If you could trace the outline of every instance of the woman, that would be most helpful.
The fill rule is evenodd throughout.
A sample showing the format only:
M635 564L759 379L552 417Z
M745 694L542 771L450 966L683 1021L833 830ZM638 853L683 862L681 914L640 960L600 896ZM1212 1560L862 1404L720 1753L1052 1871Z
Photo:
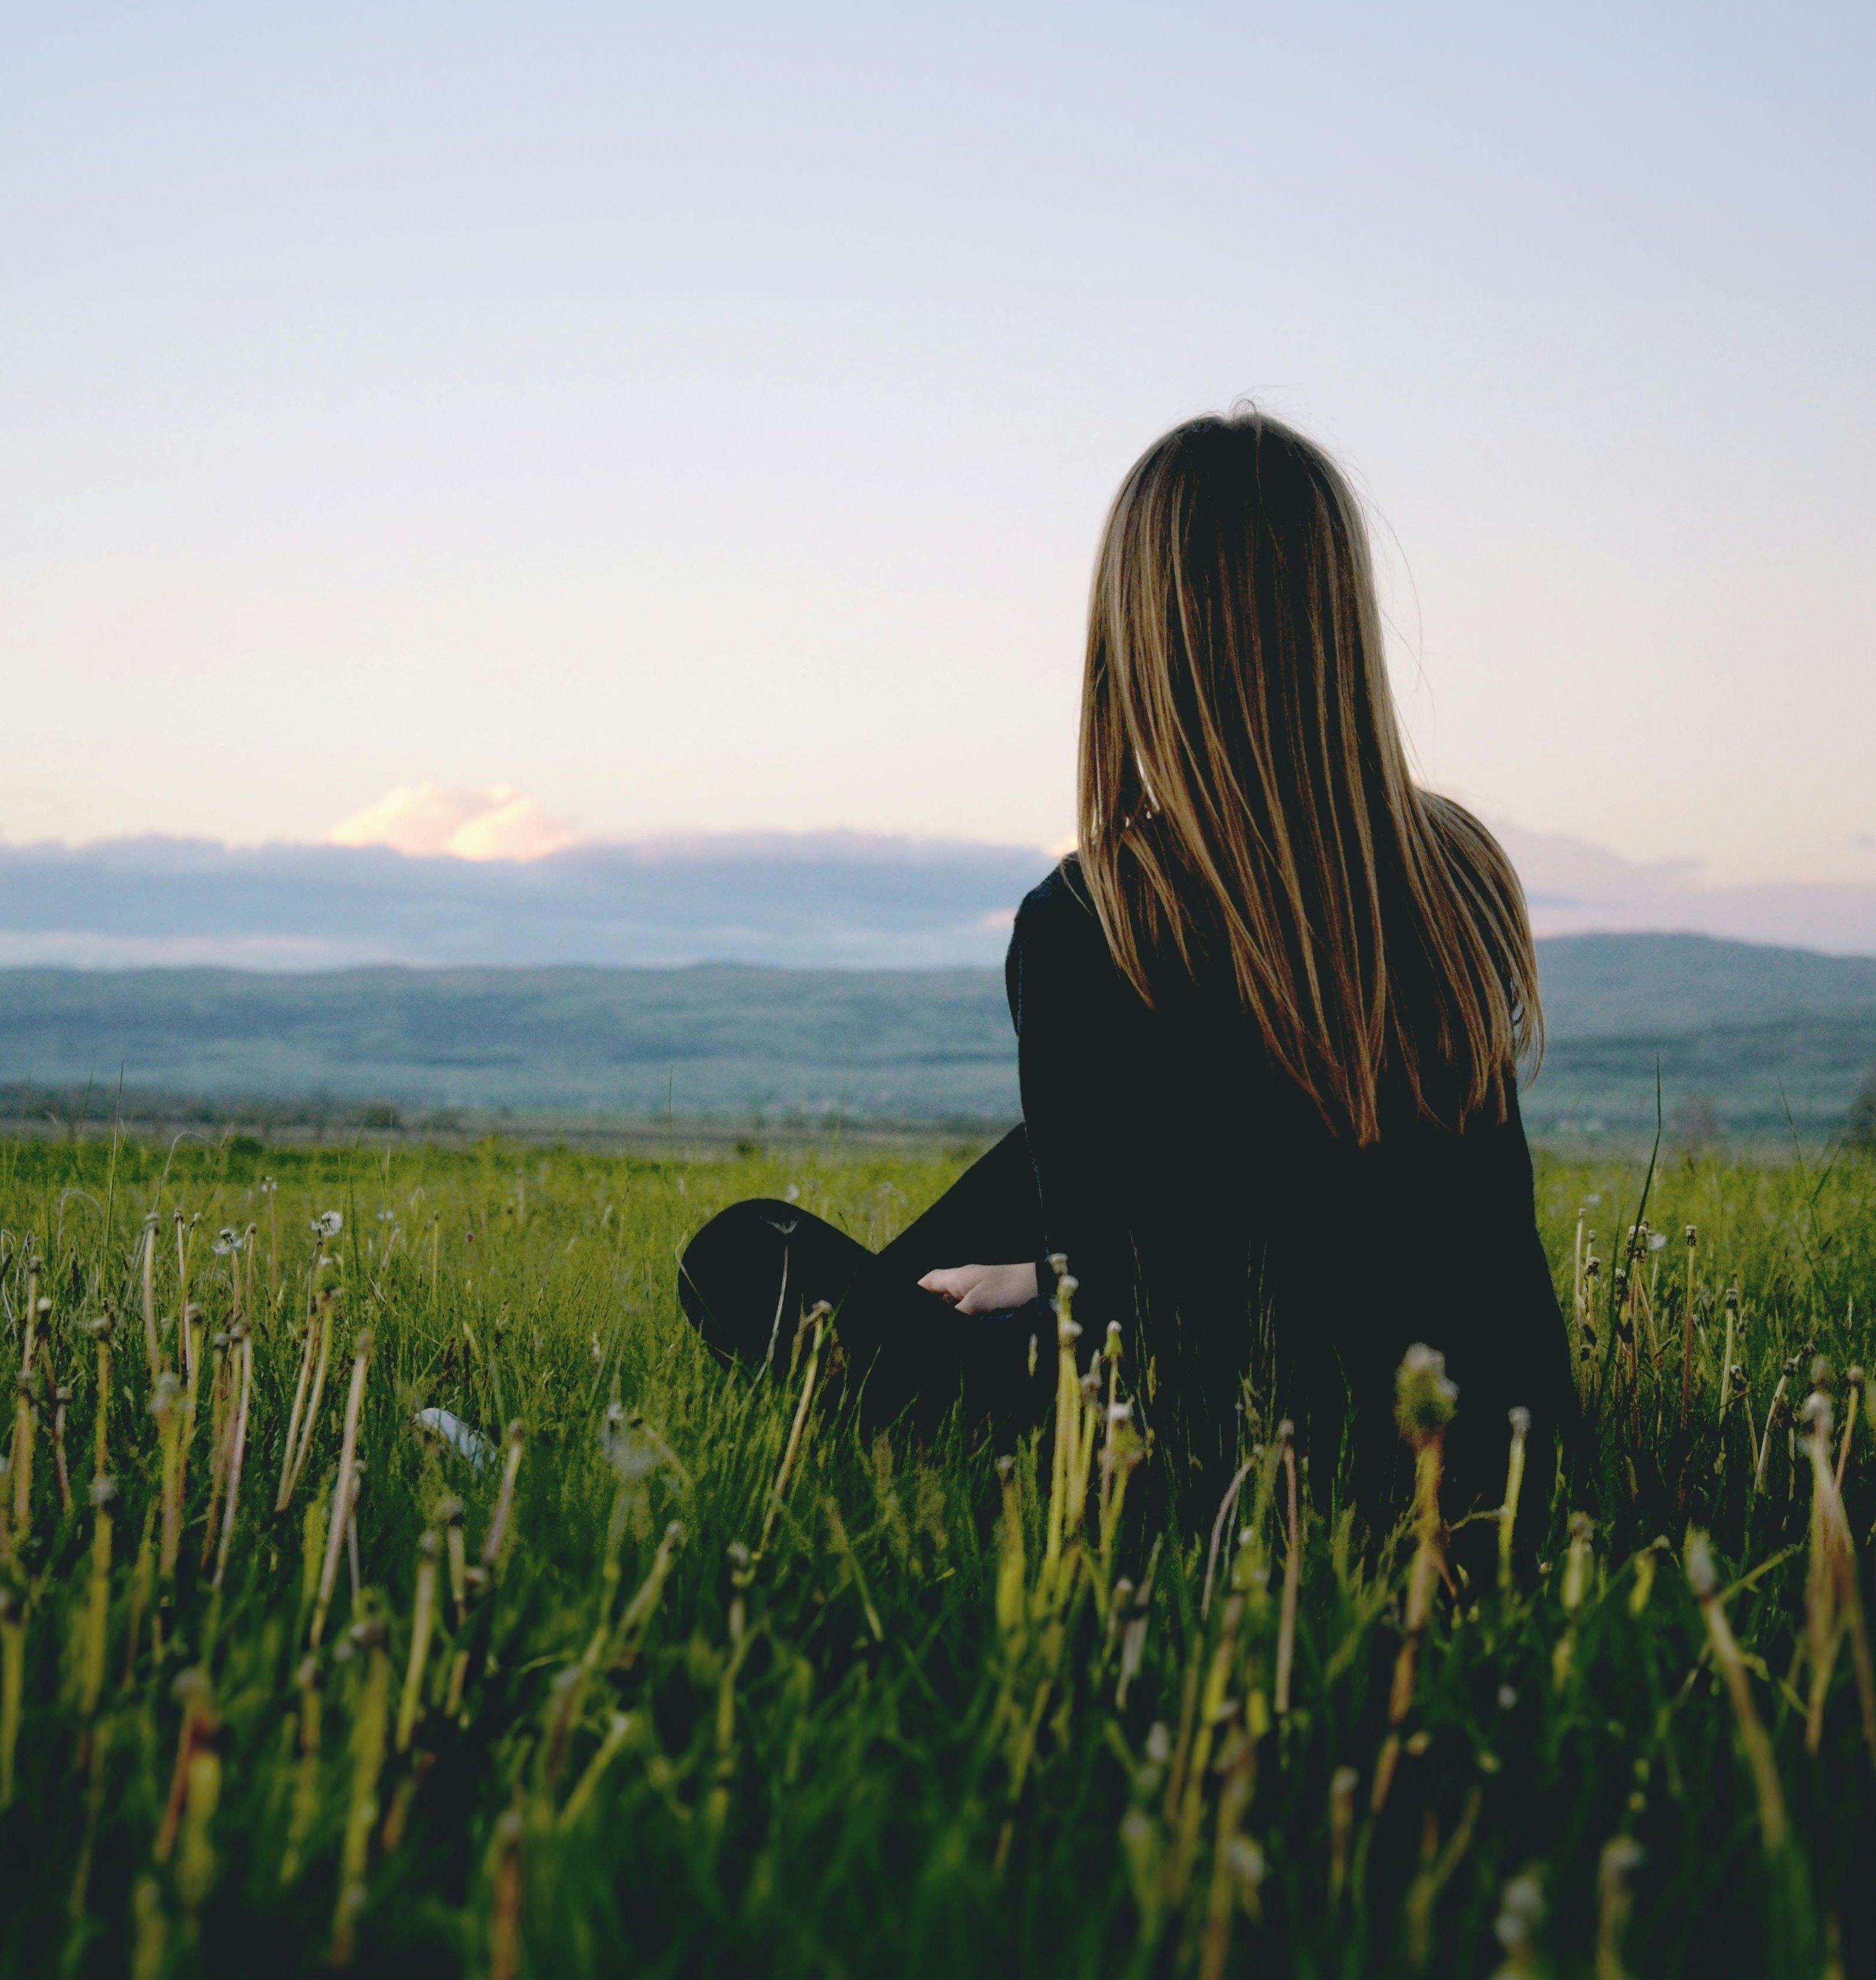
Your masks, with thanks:
M1088 1346L1117 1320L1155 1441L1208 1486L1237 1460L1245 1380L1256 1366L1273 1384L1260 1414L1293 1416L1320 1487L1348 1460L1361 1490L1393 1470L1393 1375L1415 1340L1441 1348L1461 1394L1449 1467L1468 1496L1492 1495L1502 1479L1509 1409L1531 1410L1537 1462L1575 1404L1565 1335L1535 1222L1531 1164L1517 1108L1517 1061L1542 1048L1534 952L1519 882L1491 835L1460 808L1414 786L1390 697L1364 529L1356 502L1335 464L1300 435L1255 412L1191 420L1164 437L1131 470L1111 510L1094 580L1081 726L1078 851L1021 904L1006 968L1018 1049L1024 1124L878 1256L785 1204L739 1204L705 1228L685 1257L685 1307L719 1350L759 1360L809 1300L830 1301L877 1414L952 1402L1021 1420L1046 1408L1051 1379L1044 1305L1055 1288L1051 1254L1067 1257Z

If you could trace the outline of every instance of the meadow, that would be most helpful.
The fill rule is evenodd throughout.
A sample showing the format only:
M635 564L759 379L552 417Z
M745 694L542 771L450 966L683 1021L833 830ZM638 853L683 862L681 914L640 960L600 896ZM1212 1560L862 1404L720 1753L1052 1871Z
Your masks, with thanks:
M1417 1485L1393 1526L1364 1525L1249 1380L1244 1471L1227 1505L1167 1509L1138 1369L1059 1317L1058 1404L1049 1434L861 1437L828 1315L802 1316L769 1380L719 1370L677 1314L676 1253L712 1209L741 1195L785 1193L876 1244L938 1192L970 1151L777 1151L699 1162L507 1145L397 1150L118 1140L0 1143L0 1301L17 1384L0 1500L0 1971L158 1977L237 1972L895 1975L1825 1975L1875 1971L1876 1689L1863 1610L1876 1510L1876 1455L1859 1363L1876 1367L1876 1164L1862 1155L1767 1164L1539 1161L1538 1205L1573 1340L1591 1434L1547 1504L1519 1486L1519 1430L1506 1424L1507 1493L1455 1540L1434 1510L1444 1424L1468 1404L1425 1361L1403 1370L1400 1424Z

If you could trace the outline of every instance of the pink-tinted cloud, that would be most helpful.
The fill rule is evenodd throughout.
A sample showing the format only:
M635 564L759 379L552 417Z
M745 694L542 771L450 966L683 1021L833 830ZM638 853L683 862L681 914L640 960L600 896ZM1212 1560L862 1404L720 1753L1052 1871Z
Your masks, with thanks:
M450 856L473 861L532 862L577 844L579 835L543 811L535 799L508 786L470 792L426 784L397 788L334 827L327 836L330 844L354 847L381 845L414 856Z
M1696 860L1636 862L1587 841L1560 835L1542 834L1494 820L1494 828L1520 874L1527 892L1534 932L1540 937L1594 932L1694 932L1727 939L1848 954L1876 954L1876 884L1778 882L1720 886L1705 884Z

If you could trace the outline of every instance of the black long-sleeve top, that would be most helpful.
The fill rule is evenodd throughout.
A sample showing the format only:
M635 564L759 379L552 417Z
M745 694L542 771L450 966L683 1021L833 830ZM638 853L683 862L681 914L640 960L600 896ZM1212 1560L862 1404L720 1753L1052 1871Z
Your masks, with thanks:
M1133 1385L1158 1437L1207 1480L1235 1460L1243 1384L1251 1380L1266 1434L1278 1414L1293 1417L1320 1493L1342 1459L1352 1459L1360 1490L1393 1473L1398 1448L1391 1419L1394 1370L1416 1340L1442 1349L1459 1390L1459 1416L1448 1438L1449 1470L1465 1489L1488 1500L1502 1486L1511 1407L1529 1407L1542 1449L1576 1407L1566 1337L1536 1226L1532 1164L1514 1096L1504 1119L1476 1117L1456 1132L1429 1120L1406 1100L1384 1106L1381 1138L1364 1148L1330 1131L1313 1103L1271 1061L1257 1025L1232 996L1194 985L1173 987L1150 1008L1114 963L1072 858L1024 899L1008 952L1005 982L1018 1041L1021 1100L1045 1232L1038 1287L1054 1291L1047 1254L1064 1254L1077 1284L1076 1313L1091 1335L1120 1321ZM1345 1424L1353 1426L1350 1449L1334 1448Z

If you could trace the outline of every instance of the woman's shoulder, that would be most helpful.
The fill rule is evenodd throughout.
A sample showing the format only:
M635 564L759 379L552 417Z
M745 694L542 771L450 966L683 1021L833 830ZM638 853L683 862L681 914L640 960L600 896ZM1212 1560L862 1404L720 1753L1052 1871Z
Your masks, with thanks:
M1071 853L1024 896L1016 913L1013 941L1018 946L1074 945L1085 948L1091 945L1105 953L1106 942L1076 853Z
M1064 996L1071 995L1084 1017L1114 1002L1108 987L1124 982L1113 961L1075 855L1071 855L1025 895L1017 912L1005 962L1005 988L1011 1015L1019 1032L1023 1030L1025 1011L1058 1008Z

